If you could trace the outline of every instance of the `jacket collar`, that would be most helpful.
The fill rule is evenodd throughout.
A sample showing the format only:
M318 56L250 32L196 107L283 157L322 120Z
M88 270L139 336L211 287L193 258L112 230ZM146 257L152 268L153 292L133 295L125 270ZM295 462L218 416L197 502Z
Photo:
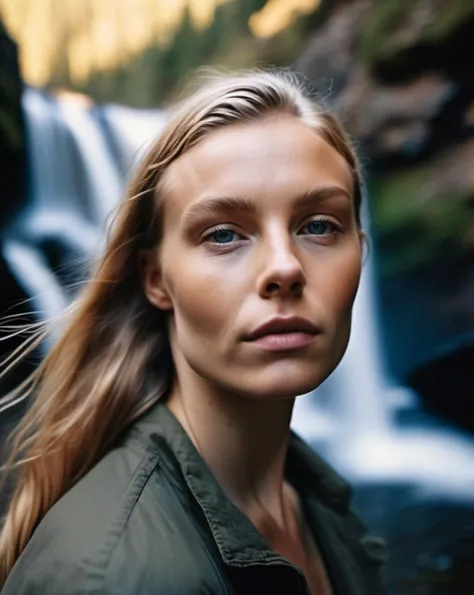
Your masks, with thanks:
M268 543L250 521L226 496L184 429L165 403L158 403L139 421L136 427L142 437L150 444L159 446L165 444L172 452L183 474L184 479L192 494L204 513L224 562L232 566L246 566L256 564L269 564L285 561L268 547ZM292 431L287 460L287 476L301 493L312 499L316 498L342 515L348 510L350 498L350 489L347 483L341 478L298 437Z

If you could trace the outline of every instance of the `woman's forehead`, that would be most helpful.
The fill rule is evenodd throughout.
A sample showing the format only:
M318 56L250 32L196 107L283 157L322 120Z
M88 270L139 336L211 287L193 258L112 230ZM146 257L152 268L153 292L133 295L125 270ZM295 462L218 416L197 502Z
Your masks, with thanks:
M318 187L339 187L349 195L353 193L353 180L350 168L343 156L339 153L306 124L294 117L286 117L264 122L230 126L214 131L182 155L169 166L163 177L165 211L178 216L190 206L210 196L233 196L246 197L257 201L270 194L274 199L301 195Z

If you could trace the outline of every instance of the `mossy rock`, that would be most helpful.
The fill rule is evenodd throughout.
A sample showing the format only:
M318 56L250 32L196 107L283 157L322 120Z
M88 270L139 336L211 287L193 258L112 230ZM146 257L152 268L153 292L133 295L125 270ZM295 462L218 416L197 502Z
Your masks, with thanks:
M23 87L19 71L16 45L8 34L0 19L0 161L3 175L2 184L2 201L0 205L0 229L4 226L15 211L19 209L26 199L26 152L23 116L21 102Z
M374 179L369 183L374 238L380 253L381 273L389 276L402 273L434 263L438 257L459 254L474 249L474 229L472 209L472 200L474 189L469 187L438 192L432 183L433 173L432 166L426 165Z
M420 25L419 29L414 36L407 34L407 26L411 21L414 11L420 10L419 2L411 0L384 0L380 2L374 0L371 16L360 42L360 56L364 61L375 62L389 59L408 47L417 44L439 44L469 20L474 19L474 2L458 0L445 0L442 7L433 8L432 19L426 19L425 23Z
M17 151L22 147L23 137L22 124L19 116L21 92L21 84L17 67L16 48L0 20L0 136L2 147L6 150Z

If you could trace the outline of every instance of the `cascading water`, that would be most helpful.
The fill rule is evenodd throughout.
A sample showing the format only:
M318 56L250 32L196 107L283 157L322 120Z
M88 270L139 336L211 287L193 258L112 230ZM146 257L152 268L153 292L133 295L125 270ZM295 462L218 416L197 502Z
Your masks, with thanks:
M28 205L11 223L4 233L4 257L22 289L32 298L32 308L40 319L53 319L66 307L69 296L68 286L81 280L83 269L78 263L86 264L89 258L103 247L107 217L117 205L122 194L126 175L125 161L131 158L138 145L147 139L136 132L134 146L130 141L130 132L127 136L118 125L115 141L106 134L103 114L96 110L85 108L80 102L68 100L60 101L35 89L26 89L23 100L29 151L29 161L31 185ZM162 120L161 114L156 110L148 119L148 134L154 134ZM60 255L61 268L53 267L47 256L50 251ZM78 270L75 274L70 274L75 262ZM114 114L113 108L103 108L104 113L109 109ZM115 154L110 145L115 142Z
M129 169L162 126L164 118L159 110L136 110L119 106L86 106L80 103L56 99L34 89L28 89L24 96L31 174L30 201L4 232L4 255L19 284L32 299L33 309L39 318L53 318L60 314L71 298L70 281L80 281L82 272L76 264L77 260L85 261L103 248L107 216L118 204ZM434 494L444 493L457 498L474 498L474 445L471 438L441 426L409 428L399 427L394 419L400 407L416 409L416 398L407 391L390 385L384 369L379 340L372 275L372 262L370 257L365 265L354 311L352 336L346 353L339 367L317 391L297 399L293 421L294 428L310 442L323 450L325 455L354 482L410 482ZM60 254L61 269L52 266L50 254Z

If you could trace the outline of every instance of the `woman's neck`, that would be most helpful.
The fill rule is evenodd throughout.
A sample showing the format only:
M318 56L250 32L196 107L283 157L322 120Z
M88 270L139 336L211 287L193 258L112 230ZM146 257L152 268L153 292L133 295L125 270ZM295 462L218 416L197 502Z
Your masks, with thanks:
M270 518L282 529L286 526L287 492L284 488L284 470L290 430L289 429L294 399L253 399L210 388L205 379L193 377L192 382L176 381L168 400L168 406L183 426L228 498L258 525L258 519Z

